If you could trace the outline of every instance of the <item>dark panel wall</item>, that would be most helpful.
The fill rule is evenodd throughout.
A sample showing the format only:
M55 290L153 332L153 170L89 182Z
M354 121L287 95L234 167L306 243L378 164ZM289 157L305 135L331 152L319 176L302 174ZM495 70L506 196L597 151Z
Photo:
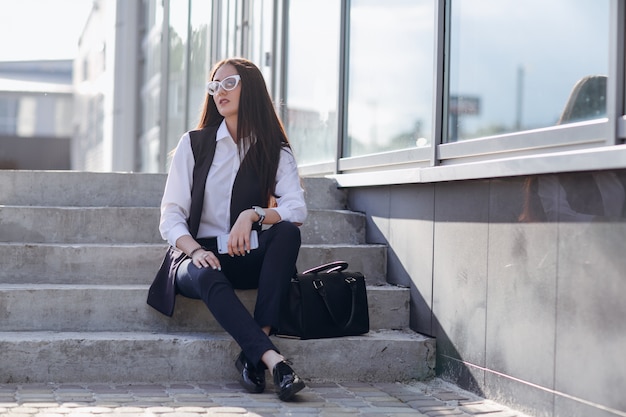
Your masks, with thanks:
M390 282L411 287L412 300L411 325L414 330L437 337L437 365L439 375L488 397L534 415L557 416L614 416L619 411L626 412L626 359L626 302L626 230L625 205L626 171L535 176L533 177L350 189L350 207L368 214L368 241L389 244L388 271Z

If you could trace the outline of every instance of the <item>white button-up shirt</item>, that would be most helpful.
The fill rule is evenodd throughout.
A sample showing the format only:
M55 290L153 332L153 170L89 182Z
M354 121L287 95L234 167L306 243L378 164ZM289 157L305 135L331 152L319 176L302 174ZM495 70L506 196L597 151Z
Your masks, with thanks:
M217 130L215 155L207 178L202 213L197 237L210 237L225 234L230 231L230 207L233 185L243 157L240 158L237 145L229 133L224 121ZM185 235L190 235L187 220L190 214L193 171L195 163L189 133L185 133L179 141L172 160L161 204L160 234L173 247L179 238ZM290 149L282 147L276 177L277 207L273 208L280 216L282 221L301 223L306 219L307 209L295 159Z

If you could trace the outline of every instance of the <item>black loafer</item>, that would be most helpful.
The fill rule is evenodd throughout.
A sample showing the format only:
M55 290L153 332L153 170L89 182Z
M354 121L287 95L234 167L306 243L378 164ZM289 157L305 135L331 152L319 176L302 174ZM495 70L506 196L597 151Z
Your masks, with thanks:
M240 383L249 393L262 393L265 389L266 385L265 378L265 369L257 369L245 356L241 351L235 362L236 367L240 373Z
M276 394L277 392L279 398L283 401L288 401L292 399L296 393L302 390L305 386L305 384L302 380L285 361L281 361L274 366L273 371L273 378Z

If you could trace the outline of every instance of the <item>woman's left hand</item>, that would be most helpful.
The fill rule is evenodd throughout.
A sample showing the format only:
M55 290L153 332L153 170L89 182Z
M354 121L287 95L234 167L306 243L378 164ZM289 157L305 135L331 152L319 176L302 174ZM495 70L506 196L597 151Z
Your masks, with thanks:
M252 228L252 224L258 215L251 209L242 211L231 229L228 242L228 254L231 256L245 256L245 254L250 252L250 235Z

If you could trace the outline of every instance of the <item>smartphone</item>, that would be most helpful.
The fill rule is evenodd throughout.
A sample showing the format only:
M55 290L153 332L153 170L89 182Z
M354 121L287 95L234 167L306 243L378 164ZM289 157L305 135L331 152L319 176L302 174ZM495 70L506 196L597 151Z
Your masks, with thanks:
M224 254L228 253L228 244L229 234L225 234L227 235L222 235L217 237L218 254ZM258 234L256 230L252 230L250 237L250 250L256 249L259 245L258 240Z

